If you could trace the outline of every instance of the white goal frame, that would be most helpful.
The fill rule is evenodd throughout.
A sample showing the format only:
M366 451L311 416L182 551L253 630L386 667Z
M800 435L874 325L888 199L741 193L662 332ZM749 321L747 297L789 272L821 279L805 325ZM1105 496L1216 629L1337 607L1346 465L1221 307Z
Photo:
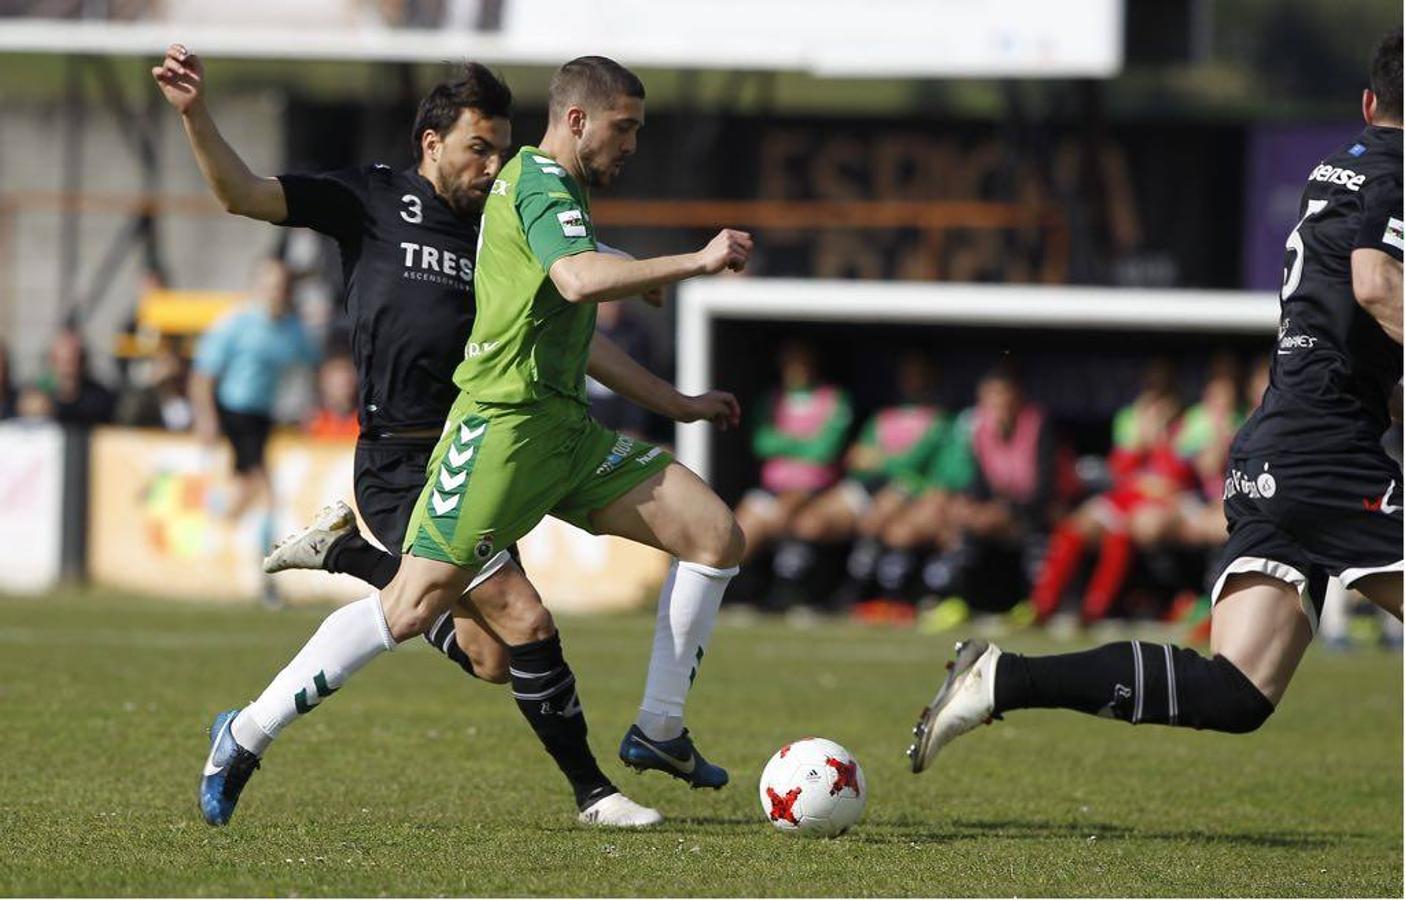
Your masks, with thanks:
M990 327L1018 329L1083 329L1148 333L1262 334L1268 341L1276 331L1279 314L1277 294L1260 292L1049 286L1028 286L727 277L686 282L679 288L676 351L678 388L693 395L712 387L713 333L717 320L880 323ZM674 426L678 459L707 480L711 473L711 439L706 423Z

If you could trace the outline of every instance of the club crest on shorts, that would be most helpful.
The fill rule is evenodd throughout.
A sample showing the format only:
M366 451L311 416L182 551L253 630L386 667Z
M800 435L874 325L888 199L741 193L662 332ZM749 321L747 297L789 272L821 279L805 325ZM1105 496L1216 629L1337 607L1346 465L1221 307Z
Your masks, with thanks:
M474 547L473 552L475 559L479 562L486 562L494 553L495 548L492 536L484 536Z

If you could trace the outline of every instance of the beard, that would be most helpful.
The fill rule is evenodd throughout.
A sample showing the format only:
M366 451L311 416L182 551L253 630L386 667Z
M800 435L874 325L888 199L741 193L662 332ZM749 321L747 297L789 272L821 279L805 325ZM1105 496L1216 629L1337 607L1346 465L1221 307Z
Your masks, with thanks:
M483 199L471 188L467 186L455 185L449 189L445 201L456 215L465 219L475 219L482 214L483 206Z
M599 158L600 154L589 148L582 148L579 153L580 165L586 186L592 188L608 186L613 179L612 167L601 163Z

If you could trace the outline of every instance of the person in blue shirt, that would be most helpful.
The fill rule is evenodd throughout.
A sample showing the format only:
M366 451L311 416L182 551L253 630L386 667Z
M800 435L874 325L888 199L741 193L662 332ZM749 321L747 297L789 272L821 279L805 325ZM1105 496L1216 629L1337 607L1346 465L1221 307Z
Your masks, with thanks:
M224 316L203 335L196 350L191 385L195 433L205 444L215 444L221 433L229 441L234 453L235 491L227 512L230 519L237 519L257 501L271 502L271 482L264 461L265 449L272 425L272 411L280 379L291 367L316 365L321 354L297 316L291 302L289 271L279 259L261 261L256 272L252 304Z

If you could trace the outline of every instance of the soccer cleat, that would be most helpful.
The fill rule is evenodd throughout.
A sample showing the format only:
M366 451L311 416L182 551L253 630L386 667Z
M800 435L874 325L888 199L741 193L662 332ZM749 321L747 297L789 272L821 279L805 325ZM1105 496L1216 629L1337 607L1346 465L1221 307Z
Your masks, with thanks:
M342 500L321 509L312 524L275 543L263 561L263 572L270 574L291 569L320 569L324 567L327 553L333 543L341 536L356 530L356 518L350 507Z
M996 662L1001 654L1000 648L983 640L969 640L956 644L956 661L947 663L947 676L931 704L924 709L913 731L915 741L907 750L913 773L919 773L927 769L939 751L954 738L971 730L979 724L989 724L994 716L994 679Z
M583 824L604 827L629 828L640 828L660 824L664 817L656 810L641 805L617 791L594 801L579 813L578 820Z
M210 728L211 749L204 766L199 791L200 808L205 821L211 825L224 825L229 821L244 787L255 769L260 767L259 757L236 742L231 733L231 725L239 710L233 709L217 714Z
M637 725L632 725L621 742L619 756L624 764L641 772L650 769L657 769L686 782L693 788L710 788L719 789L728 783L729 777L726 770L707 761L696 750L686 728L679 737L664 741L651 741Z

